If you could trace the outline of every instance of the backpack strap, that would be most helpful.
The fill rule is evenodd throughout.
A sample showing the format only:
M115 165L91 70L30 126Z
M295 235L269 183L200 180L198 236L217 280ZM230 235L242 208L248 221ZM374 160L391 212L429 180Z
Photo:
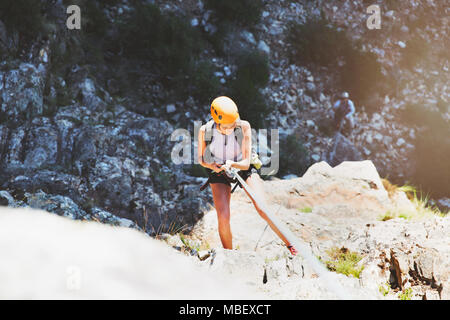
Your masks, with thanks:
M244 138L243 134L243 130L241 125L239 122L234 130L234 134L235 138L239 145L240 146L242 146L243 138Z
M212 162L212 154L210 150L210 144L213 142L214 138L213 130L215 129L217 125L214 120L209 120L205 125L205 132L204 141L206 142L206 146L204 154L204 160L209 158ZM234 135L236 140L241 148L242 148L243 139L244 137L243 130L241 124L239 119L235 129L234 130ZM237 161L237 157L235 157L234 161ZM225 143L227 143L227 139L226 138ZM253 149L252 152L254 152ZM209 161L204 161L207 162Z
M206 163L210 163L214 162L213 160L212 153L210 149L210 146L213 141L214 137L213 132L214 129L216 124L215 124L214 120L209 120L205 125L205 129L204 140L206 144L205 151L204 149L203 159Z

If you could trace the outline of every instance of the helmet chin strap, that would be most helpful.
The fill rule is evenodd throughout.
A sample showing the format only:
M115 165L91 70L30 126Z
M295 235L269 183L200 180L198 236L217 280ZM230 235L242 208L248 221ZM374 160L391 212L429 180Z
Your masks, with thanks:
M220 131L224 131L226 134L229 130L230 131L235 129L235 127L227 129L224 129L222 128L220 123L218 123L218 128Z

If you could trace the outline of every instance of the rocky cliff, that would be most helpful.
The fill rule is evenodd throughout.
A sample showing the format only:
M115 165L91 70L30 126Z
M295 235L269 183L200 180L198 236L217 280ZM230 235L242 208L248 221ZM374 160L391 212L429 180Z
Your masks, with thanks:
M190 166L176 165L169 159L173 145L169 135L177 128L187 129L193 134L193 121L207 121L210 100L213 96L225 93L237 86L243 86L245 93L236 99L246 115L264 114L264 128L279 129L282 144L290 138L297 141L281 150L279 177L289 174L301 175L314 162L325 161L335 166L345 160L372 160L382 176L398 183L410 182L433 194L435 204L448 211L448 136L448 57L444 54L448 30L444 13L449 10L436 1L380 1L382 29L367 30L365 2L313 1L258 1L259 16L254 25L221 21L217 9L199 1L151 1L151 8L159 8L160 15L140 17L150 25L157 19L176 35L183 30L190 30L186 37L199 33L201 41L195 44L202 52L185 52L185 46L171 50L170 44L156 39L153 45L164 53L152 53L145 59L128 50L140 48L139 44L127 42L130 30L123 28L123 19L132 19L139 6L133 1L93 2L79 0L85 20L83 32L70 32L65 25L65 3L38 1L23 19L29 19L42 27L27 31L18 22L21 2L6 1L0 18L0 53L4 59L0 65L0 189L8 192L15 202L27 204L30 197L52 198L57 202L73 201L73 210L80 217L87 217L101 211L130 220L149 232L190 227L200 217L196 215L212 198L208 195L195 193L205 174ZM330 129L331 107L339 90L345 89L332 79L347 70L333 65L320 66L292 59L293 45L288 32L291 23L304 23L323 15L336 30L345 31L350 45L362 40L362 52L374 54L383 74L396 83L386 82L389 90L377 87L364 102L355 100L357 127L347 135L336 134ZM208 65L204 69L182 75L188 83L173 82L181 75L165 74L159 68L164 55L172 58L193 56ZM255 73L262 79L247 79L242 75ZM417 52L420 42L429 54ZM254 110L245 110L250 102L255 103ZM253 52L249 57L242 59L242 52ZM246 80L255 82L246 90ZM187 88L187 92L176 90L179 86ZM291 154L302 159L291 161ZM260 75L254 70L268 69ZM263 104L271 107L263 113ZM356 74L353 84L361 80ZM144 64L154 61L154 67ZM144 38L152 34L138 34ZM187 25L177 23L187 20Z
M216 211L210 209L189 234L162 234L155 240L125 221L121 221L122 226L111 227L91 221L76 221L35 210L0 208L0 241L2 256L0 298L95 298L212 299L337 299L336 295L301 255L293 257L257 213L250 201L241 189L233 194L231 202L231 224L234 240L234 250L223 250L218 236ZM310 167L302 178L266 181L264 187L270 208L331 272L336 273L335 281L339 281L348 296L353 299L449 299L450 227L449 219L426 211L399 190L387 192L373 164L369 161L359 162L345 162L333 168L323 161ZM68 206L60 209L68 216L72 215Z

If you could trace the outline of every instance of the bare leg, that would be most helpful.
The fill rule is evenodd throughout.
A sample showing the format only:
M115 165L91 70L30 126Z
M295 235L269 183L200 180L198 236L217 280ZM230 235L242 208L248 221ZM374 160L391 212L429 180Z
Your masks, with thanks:
M246 181L246 182L259 199L264 202L260 206L266 207L264 192L263 185L262 186L263 181L262 180L257 173L253 173ZM266 214L261 208L250 196L244 188L244 190L249 196L253 203L257 211L262 218L268 223L271 228L286 245L286 246L290 246L289 242L276 227L268 218Z
M218 225L219 233L223 247L226 249L232 249L232 235L230 225L230 205L231 191L231 187L225 184L219 183L210 184L213 196L214 204L217 212L218 218Z

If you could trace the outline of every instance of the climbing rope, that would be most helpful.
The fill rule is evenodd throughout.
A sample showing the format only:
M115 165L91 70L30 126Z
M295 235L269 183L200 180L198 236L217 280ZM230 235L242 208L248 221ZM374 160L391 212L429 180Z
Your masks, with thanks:
M257 195L253 192L242 178L237 173L239 169L231 168L230 170L226 169L226 174L237 179L250 196L258 205L268 218L290 243L292 245L297 249L300 254L309 264L317 274L323 281L325 286L333 292L334 292L339 299L346 300L351 300L352 298L348 293L341 285L335 274L327 270L325 266L313 255L309 248L299 241L297 237L276 217L268 209Z

